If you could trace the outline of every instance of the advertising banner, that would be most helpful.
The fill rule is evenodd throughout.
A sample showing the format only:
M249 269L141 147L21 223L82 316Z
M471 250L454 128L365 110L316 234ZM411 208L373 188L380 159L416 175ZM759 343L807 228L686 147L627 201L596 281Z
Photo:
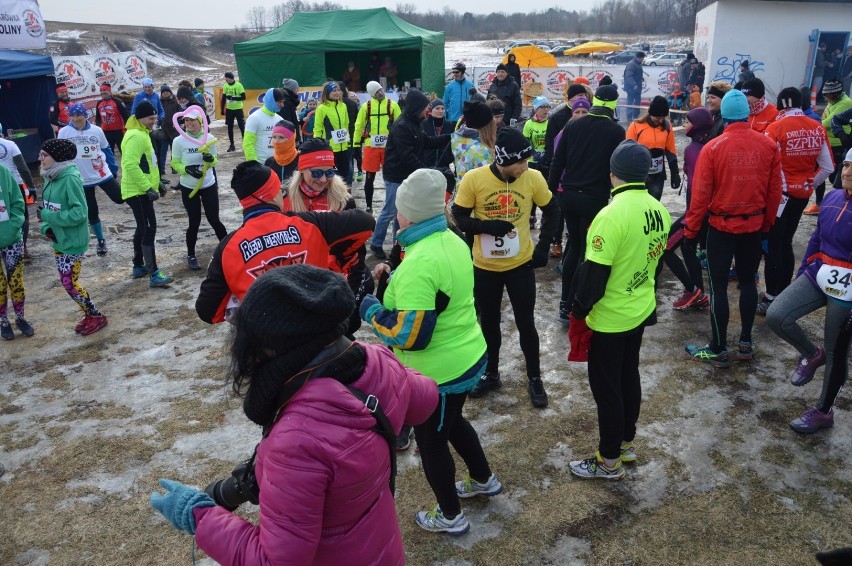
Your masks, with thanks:
M142 80L147 74L146 62L143 56L136 52L118 52L104 55L76 56L59 56L53 57L53 61L57 83L63 83L68 87L70 98L75 99L90 97L98 95L100 84L108 83L115 92L140 90Z
M37 0L0 0L0 49L44 49L46 45L46 29Z

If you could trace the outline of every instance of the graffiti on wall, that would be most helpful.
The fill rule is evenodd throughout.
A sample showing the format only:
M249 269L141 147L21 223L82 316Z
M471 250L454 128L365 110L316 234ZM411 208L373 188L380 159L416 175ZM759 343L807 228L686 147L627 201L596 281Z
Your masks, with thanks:
M750 54L741 54L737 53L731 56L721 56L716 62L717 70L711 81L726 81L732 84L736 83L740 65L744 61L749 61L749 67L752 72L756 74L760 71L764 71L764 63L753 59Z

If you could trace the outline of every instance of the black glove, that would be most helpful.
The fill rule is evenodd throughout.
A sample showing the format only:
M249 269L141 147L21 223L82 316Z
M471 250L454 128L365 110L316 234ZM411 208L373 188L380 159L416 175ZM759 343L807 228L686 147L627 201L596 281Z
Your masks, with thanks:
M671 179L671 188L674 189L679 189L682 183L680 175L678 174L673 173Z
M49 238L53 243L57 242L57 239L55 234L51 228L47 228L45 232L45 236Z
M158 187L159 196L165 196L167 191L166 190L165 185L161 182Z
M161 197L160 196L157 191L156 192L153 188L149 188L146 192L146 194L151 201L155 201L159 199Z
M852 134L842 133L837 136L841 142L842 146L848 148L852 147Z
M535 268L545 267L547 265L549 258L549 250L547 247L541 248L537 246L534 250L532 258L529 263L530 267Z
M207 163L213 163L214 161L214 157L212 154L208 153L203 153L202 156L203 161Z
M497 237L503 237L511 231L515 229L515 225L510 222L505 220L485 220L480 222L480 232Z
M187 174L197 179L199 179L202 177L201 166L197 165L191 165L184 167Z

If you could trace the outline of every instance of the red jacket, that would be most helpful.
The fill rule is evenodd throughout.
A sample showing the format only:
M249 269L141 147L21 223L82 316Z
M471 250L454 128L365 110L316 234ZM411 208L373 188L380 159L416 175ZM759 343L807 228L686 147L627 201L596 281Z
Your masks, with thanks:
M757 132L762 133L765 131L769 124L773 123L776 119L779 113L778 108L769 102L759 113L750 115L748 119L751 128Z
M799 199L808 199L813 191L815 185L820 185L835 167L825 128L799 111L792 115L788 115L770 124L767 128L765 134L778 145L781 153L783 192L791 197ZM822 165L830 164L831 168L823 167L817 170L818 161L822 161Z
M102 128L103 131L120 131L124 129L126 120L129 119L129 112L124 104L113 96L109 98L98 101L96 108L96 125Z
M733 122L726 126L723 134L706 144L699 155L695 173L690 206L685 219L685 235L689 238L695 238L706 215L709 214L709 224L720 231L737 234L741 233L768 232L774 221L781 198L781 158L777 145L766 136L753 131L747 122Z
M259 518L255 524L218 506L195 509L197 545L221 565L328 566L404 565L405 557L393 496L389 488L390 465L388 444L382 436L373 430L376 420L364 405L337 380L325 378L310 379L290 400L282 416L258 448L255 471L259 487ZM433 380L403 366L385 346L361 344L367 351L366 366L361 377L350 385L363 392L377 397L394 431L398 434L403 423L420 424L432 414L438 404L438 387Z
M347 272L359 261L358 251L371 235L375 225L372 215L356 210L334 213L328 212L282 213L274 208L255 207L246 212L244 224L221 241L214 253L196 303L196 311L202 320L209 323L223 322L229 305L237 306L253 282L263 273L273 268L298 263L306 263L325 268L330 267L331 258L337 258L334 271Z

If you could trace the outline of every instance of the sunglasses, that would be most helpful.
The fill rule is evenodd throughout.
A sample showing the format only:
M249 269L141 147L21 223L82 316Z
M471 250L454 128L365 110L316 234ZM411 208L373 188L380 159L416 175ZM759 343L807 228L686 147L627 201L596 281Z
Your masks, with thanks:
M338 170L333 168L328 170L314 169L309 169L312 179L320 179L324 176L329 179L333 178L338 172Z

